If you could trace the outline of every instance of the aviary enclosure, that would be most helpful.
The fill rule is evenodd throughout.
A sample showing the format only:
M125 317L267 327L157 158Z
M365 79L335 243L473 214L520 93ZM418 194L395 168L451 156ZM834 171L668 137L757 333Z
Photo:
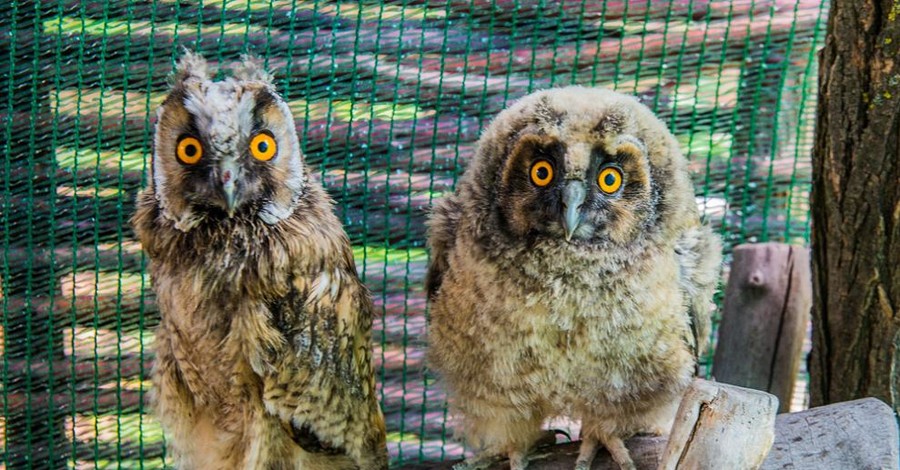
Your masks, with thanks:
M816 52L821 46L828 2L805 0L683 0L659 1L427 0L345 2L328 0L136 0L116 1L10 1L0 6L0 99L2 158L0 169L0 302L2 313L1 465L11 469L29 465L77 468L162 468L167 464L162 433L147 409L156 310L145 273L145 259L127 221L134 209L134 196L146 179L155 111L163 96L168 74L183 48L199 51L217 63L227 63L248 52L263 57L294 112L304 152L337 204L337 212L351 237L360 274L373 293L378 311L374 333L377 376L393 463L437 461L463 456L465 449L452 439L453 418L446 410L445 395L422 361L428 320L423 280L428 254L424 248L425 218L431 202L452 189L472 152L479 133L493 115L520 96L537 89L572 83L607 87L638 96L670 126L692 164L699 208L726 243L726 254L737 244L756 241L808 242L810 173L816 90ZM803 379L791 408L804 408ZM555 426L575 430L579 424L563 422Z

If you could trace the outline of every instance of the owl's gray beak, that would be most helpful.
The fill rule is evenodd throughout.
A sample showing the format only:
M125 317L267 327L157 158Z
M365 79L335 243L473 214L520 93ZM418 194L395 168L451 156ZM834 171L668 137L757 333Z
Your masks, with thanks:
M237 204L237 188L236 190L237 169L229 162L223 164L221 171L222 192L223 192L227 212L229 217L233 217Z
M581 220L581 208L584 202L586 195L586 191L584 183L578 180L571 180L567 182L563 192L563 201L564 212L563 223L565 231L566 240L570 241Z
M236 206L236 200L235 187L233 183L228 183L223 186L223 191L225 196L226 208L229 217L232 217L234 214Z

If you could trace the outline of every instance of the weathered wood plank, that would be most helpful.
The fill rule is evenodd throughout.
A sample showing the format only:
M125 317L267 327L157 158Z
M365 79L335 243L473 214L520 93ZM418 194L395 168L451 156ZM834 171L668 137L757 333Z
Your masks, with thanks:
M48 409L52 407L53 411L66 413L73 409L77 413L92 413L97 414L115 412L125 412L138 411L141 404L146 408L150 403L148 393L130 389L117 390L113 388L107 389L92 390L86 393L73 393L67 392L50 394L46 392L34 393L14 392L6 394L6 406L12 416L27 408Z
M812 31L822 4L816 0L799 0L801 13L797 15L777 15L760 18L741 17L713 21L692 27L683 33L665 32L605 39L584 44L565 43L556 48L536 49L531 45L514 47L511 51L495 51L473 52L464 57L446 57L425 61L422 66L429 71L448 69L460 72L503 74L513 72L525 72L534 77L571 73L573 67L591 68L596 61L635 63L644 60L657 58L669 51L677 50L686 56L703 50L706 55L719 57L722 48L736 47L741 48L746 43L753 43L769 35L775 42L781 33L786 39L793 26L795 31Z
M720 468L755 470L761 465L773 443L776 411L778 407L778 398L768 393L696 378L681 401L659 468L661 470Z
M458 142L470 142L477 139L481 130L481 124L476 117L443 114L421 117L416 120L358 120L351 122L325 119L310 121L297 120L297 133L302 137L307 154L326 152L331 149L356 149L361 153L368 147L368 152L391 151L395 152L417 146L451 144ZM85 114L78 116L61 116L56 124L59 130L61 142L71 143L97 150L97 133L101 132L113 141L109 148L118 149L121 143L118 139L143 141L148 124L143 115L133 116L114 115L102 117L92 114Z
M580 442L573 442L537 450L531 457L528 470L570 470L574 467L579 451ZM657 468L661 460L661 455L666 442L666 437L650 436L638 436L625 441L631 456L638 469L648 470ZM604 448L599 449L592 465L592 470L620 470L619 466L613 462L609 454ZM450 470L457 461L450 461L440 463L412 464L399 467L398 470ZM503 461L491 466L489 470L509 470L508 461Z
M723 313L713 365L713 375L718 381L770 392L776 395L781 403L779 411L788 412L800 363L803 343L806 334L812 300L812 289L808 250L802 247L776 243L740 245L734 248L732 266L725 294Z
M776 426L776 438L772 449L762 468L766 470L787 469L800 470L847 469L897 469L900 465L899 435L896 416L888 405L874 397L814 408L803 412L778 415Z
M774 445L760 468L764 470L885 469L900 468L900 442L896 418L889 406L873 397L855 401L845 402L795 413L778 415L775 420L775 438ZM656 470L661 462L663 449L667 444L667 437L635 437L626 442L638 470ZM579 443L568 443L538 452L538 457L531 461L529 470L571 470L577 457ZM594 461L592 470L618 470L608 453L601 449ZM436 464L402 466L399 470L450 469L456 461ZM509 465L505 461L492 466L490 470L507 470Z
M759 14L774 8L781 11L793 8L797 0L677 0L669 2L665 9L644 0L621 0L598 2L579 0L560 0L555 7L550 7L543 0L412 0L409 4L426 6L432 8L448 8L450 18L469 19L476 21L492 21L501 23L516 20L533 22L534 18L555 19L561 14L565 16L578 15L586 18L610 21L625 18L641 20L649 16L654 17L668 16L675 17L689 17L695 20L730 18L751 14Z

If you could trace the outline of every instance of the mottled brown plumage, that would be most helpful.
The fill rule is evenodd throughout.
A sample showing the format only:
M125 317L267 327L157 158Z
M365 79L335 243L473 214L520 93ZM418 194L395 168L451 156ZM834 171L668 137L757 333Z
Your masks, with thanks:
M333 468L386 469L385 424L376 398L370 346L373 307L367 289L358 279L348 239L332 210L332 203L318 182L308 177L290 111L271 85L271 77L252 61L247 61L228 79L214 83L207 75L206 64L201 57L187 53L179 64L171 92L158 113L151 184L139 196L133 225L149 258L151 278L161 314L155 342L156 360L153 372L155 412L166 433L173 462L181 469L281 469Z
M721 260L719 240L700 221L686 163L673 136L649 110L632 98L606 90L570 87L532 93L501 113L486 130L456 192L436 205L430 223L431 264L426 285L432 302L429 359L444 379L454 409L461 417L461 434L481 453L461 467L474 469L497 455L509 455L513 469L521 469L545 419L563 414L581 419L583 444L576 468L589 468L599 442L605 445L622 468L634 467L622 440L638 432L667 432L681 395L695 371L697 350L702 350L709 332L710 304Z

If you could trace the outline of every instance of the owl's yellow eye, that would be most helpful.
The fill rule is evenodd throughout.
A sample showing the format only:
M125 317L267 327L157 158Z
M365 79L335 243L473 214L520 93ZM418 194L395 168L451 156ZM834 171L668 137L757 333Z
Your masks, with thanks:
M176 156L182 163L190 165L196 164L202 156L203 150L201 143L197 138L190 136L185 136L178 140L176 151Z
M599 172L598 179L598 183L600 190L607 194L612 194L619 190L622 184L622 174L620 169L613 167L606 167Z
M256 134L250 141L250 152L253 157L261 161L267 161L273 158L277 151L277 145L273 135L265 130Z
M532 165L530 175L531 173L531 179L534 184L540 187L545 187L553 180L553 169L551 164L545 160L540 160Z

